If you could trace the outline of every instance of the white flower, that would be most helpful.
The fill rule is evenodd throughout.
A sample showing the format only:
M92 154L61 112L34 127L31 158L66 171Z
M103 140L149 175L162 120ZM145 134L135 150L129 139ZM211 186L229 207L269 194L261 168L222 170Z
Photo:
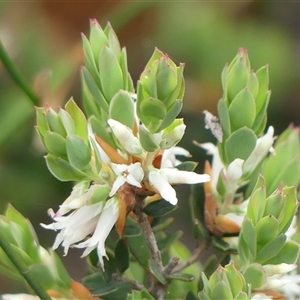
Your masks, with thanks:
M93 250L97 247L97 253L99 258L100 266L104 269L103 257L106 257L108 259L105 249L105 241L112 228L116 222L119 216L118 204L116 200L113 198L107 201L105 206L97 222L96 227L92 236L92 237L74 247L79 248L86 248L82 256L86 256Z
M95 137L95 133L92 130L91 124L89 122L88 124L88 135L90 143L91 148L92 148L97 155L99 157L100 157L103 162L108 163L110 162L110 159L103 149L100 146L97 142Z
M52 248L54 249L58 248L61 243L64 248L64 254L66 256L70 247L80 247L78 248L88 247L82 256L88 255L94 248L98 247L99 261L103 267L103 260L102 256L106 256L104 245L106 239L111 230L118 218L119 212L116 198L112 198L105 203L105 201L101 201L95 204L89 205L86 204L77 209L65 216L57 215L50 209L50 214L55 222L48 225L40 224L43 228L59 231ZM86 194L87 199L93 191L94 186L92 186ZM93 237L85 241L84 240L93 233Z
M138 138L134 136L134 135L131 129L123 124L115 120L111 119L107 121L112 130L114 134L121 144L126 150L127 151L133 155L137 156L142 155L144 151L142 147Z
M38 300L41 299L37 296L28 294L4 294L2 295L1 296L1 300Z
M129 165L121 164L116 164L112 163L111 166L114 172L117 176L117 178L114 183L112 187L111 191L109 195L110 197L114 195L117 191L125 182L129 183L129 184L140 188L142 187L140 183L144 176L144 172L139 162L138 162L127 166Z
M185 124L181 124L177 126L174 129L169 132L165 133L163 133L162 141L161 141L160 145L162 149L169 149L177 144L182 138L184 134L186 126Z
M176 184L193 184L197 183L206 182L210 180L210 176L206 174L201 175L193 172L181 171L175 168L167 168L157 169L152 166L149 166L149 172L148 177L150 185L160 194L162 198L169 202L173 205L176 205L178 201L175 190L173 189L171 185Z
M181 147L176 147L178 146L174 147L173 147L164 151L162 158L161 167L164 168L169 168L174 167L181 163L182 162L176 159L176 155L190 157L191 155L187 150Z
M77 209L85 204L86 195L85 194L88 189L89 185L89 182L83 181L84 182L80 182L74 186L70 196L64 201L62 205L60 205L60 209L56 212L55 216L58 217L63 215L67 213L71 210Z
M244 161L245 160L239 159L238 158L236 159L230 163L225 172L226 183L226 187L227 193L230 193L235 192L238 186L238 180L242 177L243 173L242 168Z
M259 293L255 294L252 298L251 296L251 300L270 300L268 299L272 300L273 298L274 297L270 297L265 294L261 293Z
M255 168L262 160L267 154L269 151L272 152L275 150L272 147L274 140L274 128L270 125L266 134L260 138L257 139L255 148L254 149L250 155L246 160L243 167L243 172L245 173L250 172L255 169Z
M212 172L211 185L215 194L217 193L216 188L216 187L221 170L225 167L222 162L219 153L218 148L212 143L205 143L199 144L195 142L195 144L201 147L207 151L207 155L208 154L213 156L212 161Z

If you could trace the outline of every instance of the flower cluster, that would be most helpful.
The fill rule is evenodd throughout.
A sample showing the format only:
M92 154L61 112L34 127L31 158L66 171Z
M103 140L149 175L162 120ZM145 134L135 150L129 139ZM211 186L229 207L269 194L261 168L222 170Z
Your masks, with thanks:
M100 264L104 268L103 256L108 258L104 243L114 225L121 237L128 212L156 200L163 199L175 206L178 201L173 185L182 184L193 184L209 181L211 176L177 169L178 161L176 155L190 156L187 150L177 146L185 131L183 120L175 118L181 110L184 90L183 65L177 67L169 57L156 49L142 74L137 86L137 94L134 94L132 83L124 61L125 55L110 25L103 32L98 23L92 20L90 41L84 37L84 47L86 54L86 66L83 70L83 83L86 107L95 107L94 113L87 109L89 116L88 121L73 100L69 101L66 106L57 113L48 107L37 109L37 131L46 149L49 153L46 157L47 164L53 175L62 180L73 180L78 181L71 194L55 213L49 209L49 214L55 222L49 225L41 224L44 228L59 231L53 247L55 250L61 243L67 255L69 247L84 248L83 256L88 255L92 250L97 249ZM112 83L106 83L104 75L109 77L120 78L119 84L115 79L115 84L108 88ZM96 67L93 63L97 61L104 62ZM99 40L102 47L99 52Z

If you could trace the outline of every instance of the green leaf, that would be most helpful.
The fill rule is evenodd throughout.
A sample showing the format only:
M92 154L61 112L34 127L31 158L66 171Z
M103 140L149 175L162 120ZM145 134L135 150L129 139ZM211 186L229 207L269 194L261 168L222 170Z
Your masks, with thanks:
M263 264L265 264L265 262L276 256L282 248L286 240L286 236L282 234L272 240L259 251L258 252L256 258L256 262Z
M256 107L256 112L257 114L254 122L252 126L253 131L255 132L257 136L260 136L263 132L265 128L267 117L267 110L271 94L271 91L268 91L267 94L266 99L264 103L264 105L260 110L258 113L257 109Z
M247 84L247 88L252 95L254 99L255 99L258 93L259 88L259 84L258 79L255 73L251 69L248 79Z
M127 55L126 50L124 47L121 51L120 62L120 66L122 70L123 76L123 89L131 93L135 93L135 92L132 79L128 71L127 60Z
M203 291L202 291L198 293L198 296L199 300L213 300Z
M92 50L95 62L96 61L98 61L98 58L102 49L104 46L108 46L108 40L104 32L98 22L94 19L93 19L91 20L90 21L90 34L89 38L90 46Z
M218 103L217 110L218 108L218 114L223 131L227 137L231 134L231 129L229 113L227 105L224 99L220 99Z
M139 110L140 108L141 115L139 116L141 120L147 128L151 133L156 133L162 121L166 116L167 111L165 106L163 102L157 99L153 98L146 98L148 99L143 99L141 103L136 105L140 105Z
M135 121L135 110L133 101L128 92L124 91L125 90L121 90L115 94L111 101L109 109L109 116L110 118L120 122L121 123L132 129L133 129Z
M245 126L251 128L254 122L256 115L256 110L255 101L250 91L246 88L245 89L238 93L231 103L228 110L230 119L231 126L231 130L234 131Z
M129 218L126 219L126 224L125 226L123 235L127 242L131 253L136 259L144 268L148 269L148 262L150 258L150 251L148 247L146 239L139 225L134 221Z
M241 234L239 235L238 244L238 253L242 263L242 265L246 265L250 264L248 263L254 259L250 258L250 251L248 246L244 239L243 235Z
M149 261L149 268L151 273L161 284L165 285L166 283L166 279L160 267L156 262L155 260L151 259Z
M154 139L152 134L142 125L140 125L139 128L139 139L142 146L144 150L145 150L148 152L153 152L159 149L160 148L159 146Z
M67 133L67 135L76 134L75 124L71 116L66 110L59 108L58 113L60 117L65 129Z
M278 218L279 224L279 231L280 233L284 233L287 231L291 224L293 220L293 218L297 210L298 204L296 192L297 192L295 186L290 186L292 187L287 187L283 188L282 193L283 191L284 206Z
M155 76L157 88L157 98L163 101L174 91L176 87L180 82L178 83L177 73L177 69L176 66L173 61L166 56L163 56L163 57L159 59L159 63L156 76Z
M195 170L198 165L198 163L196 162L190 161L187 161L183 162L176 166L177 169L183 171L189 171L191 172Z
M297 261L299 257L300 251L299 244L293 241L287 241L276 255L272 258L266 261L264 264L279 264L283 263L288 264L295 264Z
M83 50L84 51L85 65L88 71L91 75L91 77L97 82L95 82L99 89L101 87L100 82L98 70L93 53L90 42L88 40L85 35L82 34Z
M123 236L126 237L131 237L138 236L142 234L142 229L138 226L137 222L130 218L126 218L126 223L123 232Z
M126 241L124 238L120 238L117 243L115 249L115 257L117 270L122 274L123 273L129 268L129 252L127 244L126 246Z
M213 300L228 299L232 299L232 294L230 289L227 284L223 281L219 281L213 286L211 291L211 295L210 299Z
M264 212L263 216L272 215L278 219L279 216L282 211L284 205L284 201L282 195L282 190L283 189L279 188L277 190L266 199Z
M121 49L119 41L117 36L110 23L108 22L105 28L104 27L104 31L108 39L109 43L109 47L111 50L116 56L117 57L119 57L121 53Z
M63 158L56 157L50 154L49 154L45 157L47 165L47 166L53 176L62 181L78 181L83 179L86 178L85 174L71 165L70 163L62 159Z
M46 149L49 153L59 157L66 158L67 158L66 147L66 139L64 138L59 134L55 132L52 132L48 131L44 136L44 144Z
M254 263L250 265L249 265L243 274L244 277L247 283L250 284L252 289L257 289L267 282L267 277L265 272L263 268L260 264Z
M167 235L163 235L163 236L164 237L159 239L157 236L157 240L158 248L162 251L169 248L175 241L178 241L183 234L183 232L181 231L176 231L172 233Z
M85 68L83 66L82 71L82 79L85 83L91 95L99 106L100 108L104 110L104 112L108 113L109 109L108 101L103 95L89 71Z
M238 93L246 87L249 74L248 68L242 59L239 59L232 67L229 72L228 77L227 91L227 95L228 99L227 98L228 103L231 103L232 101Z
M258 94L256 98L256 102L257 112L261 112L260 111L264 105L267 98L267 94L269 86L269 74L268 65L266 65L258 70L256 73L259 83L259 89Z
M37 278L40 285L46 290L50 289L55 287L55 280L52 275L50 270L49 267L43 264L39 263L40 264L34 264L30 266L29 265L29 270L32 274L33 278Z
M178 207L171 204L163 199L162 199L160 200L159 200L151 202L144 207L143 210L147 215L157 217L165 215L171 212L177 208Z
M22 231L22 233L20 237L21 243L23 244L23 248L26 252L31 258L34 262L38 262L39 260L39 253L38 249L39 243L36 233L32 225L28 219L27 219L11 205L9 204L7 207L5 214L8 219L10 223L10 228L14 223L18 225L19 225L19 227ZM15 230L13 235L16 239L17 237L17 230ZM5 230L4 232L3 226L1 230L4 235ZM11 234L12 233L12 229L10 229ZM6 223L2 222L2 225ZM7 236L5 233L5 237L7 238Z
M235 297L233 300L248 300L249 299L247 293L243 292L239 292Z
M80 170L82 170L88 165L91 160L91 150L88 144L81 138L75 135L71 135L67 137L66 144L68 159L71 165Z
M102 275L97 273L88 276L83 279L83 284L84 284L86 288L90 290L92 295L97 296L103 299L108 300L112 300L116 299L125 300L127 299L127 294L131 292L131 288L128 285L112 281L106 282L102 276L100 276Z
M270 215L268 215L259 220L255 228L257 237L257 244L259 245L260 249L277 236L278 232L279 225L278 221L274 216Z
M49 250L50 254L55 267L56 274L59 278L60 279L59 283L57 279L56 278L56 282L60 284L58 285L66 289L71 287L70 286L71 282L71 278L65 267L59 257L56 252L51 249Z
M241 233L243 238L245 242L249 248L251 254L254 259L256 255L256 253L257 237L254 225L253 224L252 220L245 218L243 221L241 229Z
M45 116L45 108L41 107L35 107L36 113L36 123L39 131L42 136L48 131L50 130L50 128Z
M66 137L66 131L60 117L50 106L46 106L45 111L45 115L51 131L53 131L59 134L63 137Z
M169 108L164 119L162 121L157 131L157 132L162 130L167 127L173 123L176 117L177 117L181 110L183 105L183 101L179 99L179 100L174 101L173 105Z
M175 274L167 275L166 278L169 279L174 280L178 280L186 282L190 282L194 280L195 278L195 276L189 274L181 273L173 273Z
M87 122L85 116L81 110L77 105L75 101L72 98L66 103L65 108L68 113L69 113L72 118L75 125L76 135L77 135L87 142L88 141Z
M108 103L110 102L113 97L117 92L123 88L123 76L121 68L118 59L111 49L105 46L102 50L99 57L99 67L100 79L103 93Z
M241 159L246 160L254 149L256 144L256 137L254 133L251 129L245 127L239 129L231 134L225 143L225 150L227 154L227 162L228 164L237 158Z

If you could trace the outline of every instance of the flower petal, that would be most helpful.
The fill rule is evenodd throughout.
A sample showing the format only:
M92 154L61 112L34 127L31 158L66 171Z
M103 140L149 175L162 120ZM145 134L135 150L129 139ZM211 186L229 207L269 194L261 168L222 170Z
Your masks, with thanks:
M206 174L198 174L194 172L185 171L181 171L177 169L173 168L163 168L165 169L161 169L167 177L169 183L172 184L192 184L206 182L210 180L210 176Z
M149 172L149 181L150 183L165 200L169 202L173 205L176 205L178 201L175 190L172 187L169 183L166 175L158 170L156 169Z

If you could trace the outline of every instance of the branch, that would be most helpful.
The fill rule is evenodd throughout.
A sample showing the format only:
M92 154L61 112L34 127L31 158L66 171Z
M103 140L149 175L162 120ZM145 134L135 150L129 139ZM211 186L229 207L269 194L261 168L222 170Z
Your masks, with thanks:
M198 246L194 251L193 255L187 260L181 263L174 267L171 273L172 274L179 272L192 264L198 260L201 254L206 247L206 242L203 242L198 245Z

